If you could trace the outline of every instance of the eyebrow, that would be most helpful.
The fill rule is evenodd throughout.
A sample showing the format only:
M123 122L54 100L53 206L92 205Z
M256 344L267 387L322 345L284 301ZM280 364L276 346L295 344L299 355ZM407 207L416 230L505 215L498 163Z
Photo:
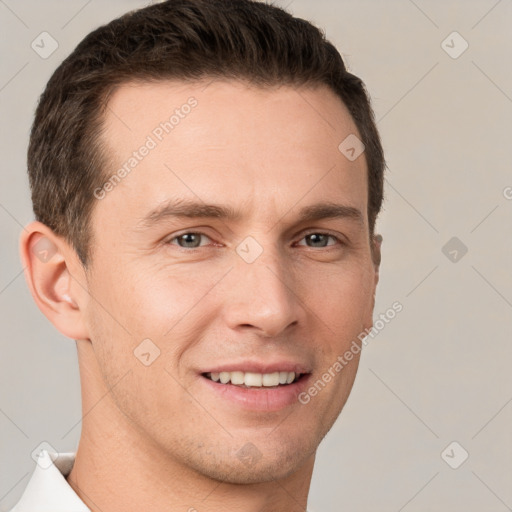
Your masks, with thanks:
M242 212L227 205L211 204L207 204L190 200L181 199L174 201L170 200L166 201L148 213L137 222L137 229L143 230L154 226L170 218L215 218L234 222L239 221L243 218ZM328 202L324 202L304 207L299 212L297 221L302 222L315 221L325 219L342 218L354 221L364 226L364 218L362 213L359 209L352 206Z

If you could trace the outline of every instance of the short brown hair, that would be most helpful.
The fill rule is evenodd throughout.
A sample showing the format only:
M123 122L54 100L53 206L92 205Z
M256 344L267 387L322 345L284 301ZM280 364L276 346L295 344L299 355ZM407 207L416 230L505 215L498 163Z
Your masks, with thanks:
M96 199L92 192L104 182L107 174L105 169L106 155L101 137L105 108L109 96L120 84L135 80L198 80L206 78L242 79L261 87L279 85L308 86L327 85L340 97L352 115L364 144L368 171L368 216L371 236L383 200L384 156L368 95L362 80L348 72L339 53L318 28L303 19L297 18L280 8L252 0L167 0L126 14L91 32L62 63L53 74L40 98L32 128L28 153L28 171L35 217L72 245L83 265L87 267L92 239L89 219Z

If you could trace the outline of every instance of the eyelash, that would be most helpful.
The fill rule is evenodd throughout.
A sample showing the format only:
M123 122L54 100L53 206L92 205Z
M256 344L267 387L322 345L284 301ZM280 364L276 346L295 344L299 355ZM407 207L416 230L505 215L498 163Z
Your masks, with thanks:
M167 245L175 245L178 249L189 252L193 252L204 248L205 246L194 247L192 248L182 247L177 244L173 244L172 242L180 238L190 234L203 236L211 240L209 236L204 233L197 231L188 231L175 236L164 243ZM303 235L303 237L299 240L301 241L307 237L314 234L318 235L327 236L331 238L336 240L337 244L328 245L325 247L320 247L317 249L326 249L333 248L337 245L342 246L346 244L338 237L332 234L327 232L317 231L313 231ZM310 249L314 249L316 247L304 246Z

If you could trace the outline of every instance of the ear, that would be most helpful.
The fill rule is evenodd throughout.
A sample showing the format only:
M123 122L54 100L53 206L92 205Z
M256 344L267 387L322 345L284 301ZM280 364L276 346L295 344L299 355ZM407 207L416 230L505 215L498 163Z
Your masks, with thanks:
M75 251L60 237L54 234L50 228L41 222L35 221L27 225L21 233L19 244L20 255L24 269L25 278L34 299L40 310L63 335L76 340L89 338L83 316L88 299L87 286L84 270L79 261Z
M375 273L375 286L377 285L379 278L379 274L381 259L381 247L383 239L382 235L378 234L374 234L372 238L372 257L374 265Z
M374 270L374 286L372 302L372 313L375 305L375 299L376 289L379 279L379 275L381 259L381 248L383 237L379 234L373 234L371 241L371 252Z

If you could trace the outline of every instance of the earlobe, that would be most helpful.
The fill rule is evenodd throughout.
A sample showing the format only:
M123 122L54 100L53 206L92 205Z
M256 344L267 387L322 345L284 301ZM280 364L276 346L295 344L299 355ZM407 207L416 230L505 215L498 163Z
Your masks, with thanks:
M27 283L34 300L42 312L63 335L76 340L81 339L89 339L80 304L83 293L80 297L76 296L80 287L73 282L76 278L72 273L72 250L66 242L54 234L49 227L35 220L26 226L20 235L20 254Z

